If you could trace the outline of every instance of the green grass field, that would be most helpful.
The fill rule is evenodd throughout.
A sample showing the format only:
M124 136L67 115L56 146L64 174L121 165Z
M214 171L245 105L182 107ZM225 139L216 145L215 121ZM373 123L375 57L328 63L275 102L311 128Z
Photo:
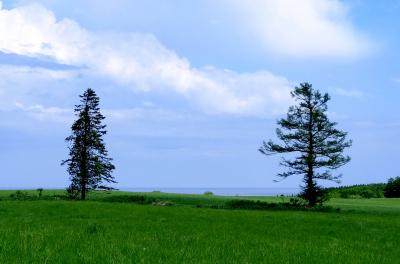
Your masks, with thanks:
M183 195L156 193L149 193L145 195L175 202L175 206L167 206L141 205L129 203L103 202L109 197L130 194L119 192L90 194L90 201L40 200L32 201L15 201L7 199L13 191L0 191L0 263L392 263L400 263L400 199L332 199L330 205L341 208L341 212L278 211L227 210L195 207L202 204L218 204L238 197L222 197L206 195ZM247 198L276 201L289 198L273 197ZM52 193L60 195L60 191L44 191L45 196ZM37 191L31 191L32 196Z

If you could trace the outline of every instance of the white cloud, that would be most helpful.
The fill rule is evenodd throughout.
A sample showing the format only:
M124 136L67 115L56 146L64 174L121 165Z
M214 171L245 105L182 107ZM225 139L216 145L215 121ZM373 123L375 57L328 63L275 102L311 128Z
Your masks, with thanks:
M20 102L16 102L15 107L20 110L27 113L36 119L40 121L49 121L65 123L71 123L73 115L73 111L71 109L67 109L56 107L46 107L42 105L38 104L30 106L26 106Z
M186 117L184 114L180 114L175 112L164 110L165 109L155 108L138 107L134 108L130 108L120 109L122 108L114 109L105 109L101 111L106 117L108 119L115 122L121 121L125 122L131 120L143 119L150 120L174 120L183 119Z
M65 101L65 95L71 92L65 90L64 87L68 86L68 81L77 78L80 73L74 70L53 70L44 68L23 66L7 65L0 65L0 111L12 111L15 107L15 102L23 102L24 104L33 105L38 102L49 101L59 98L63 101ZM57 87L63 89L56 89L56 83Z
M81 59L82 51L88 48L87 43L89 35L84 29L80 28L78 24L71 20L65 19L57 22L54 14L50 11L38 5L29 5L9 10L3 9L0 10L0 32L1 38L0 43L2 52L19 54L37 57L46 57L53 58L57 61L63 63L77 64L82 63Z
M373 44L353 27L348 16L349 7L341 1L337 0L225 0L226 6L234 11L238 19L238 26L249 32L268 49L276 53L297 57L358 57L364 55L373 49Z
M24 78L28 76L31 78L51 79L54 80L66 80L77 77L79 76L79 72L75 70L55 70L39 67L19 66L0 64L0 75L4 78L8 76L9 78L11 77L15 79Z
M101 112L106 116L107 122L112 122L116 123L142 119L155 121L176 120L182 120L188 117L187 115L158 108L152 107L137 107L133 108L126 108L102 109ZM73 109L50 106L46 106L41 104L27 105L20 102L14 102L14 110L21 111L39 121L64 123L65 124L70 125L76 117L74 113Z
M173 51L166 48L153 36L148 34L110 34L90 32L82 28L74 21L67 19L57 20L52 12L39 5L29 5L8 10L0 9L0 51L38 58L44 57L60 63L76 66L81 66L85 71L95 75L105 76L117 82L137 90L150 91L156 91L160 93L175 93L181 95L207 113L230 113L254 115L270 115L284 111L291 100L289 93L292 85L286 78L278 76L266 71L262 71L254 73L239 73L213 68L200 69L192 67L187 59L179 56Z
M342 96L357 98L365 97L366 95L363 91L355 89L347 89L337 88L336 90L335 88L335 93Z

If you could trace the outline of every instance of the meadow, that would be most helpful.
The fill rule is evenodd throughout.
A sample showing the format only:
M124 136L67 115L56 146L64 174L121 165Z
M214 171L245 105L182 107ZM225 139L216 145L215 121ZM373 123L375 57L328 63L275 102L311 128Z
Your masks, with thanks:
M150 193L135 194L162 201L170 201L170 207L164 203L142 204L131 202L127 198L133 193L115 192L96 192L91 194L88 201L70 201L61 199L62 191L43 190L43 197L32 199L11 199L10 195L16 191L0 191L0 263L399 263L400 199L332 199L328 205L339 209L326 212L286 210L234 210L210 208L234 199L243 199L243 197L223 197L211 195L189 195ZM245 199L275 202L285 201L289 197L247 197ZM27 191L28 195L35 197L37 191ZM56 195L54 199L49 198Z

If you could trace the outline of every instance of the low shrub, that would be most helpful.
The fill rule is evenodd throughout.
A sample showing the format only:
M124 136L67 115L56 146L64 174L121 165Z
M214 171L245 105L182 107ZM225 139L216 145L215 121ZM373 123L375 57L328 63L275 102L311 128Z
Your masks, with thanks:
M23 191L17 190L15 193L11 194L10 193L10 198L14 200L27 200L31 198L29 194L28 193Z
M155 200L154 198L147 197L143 195L116 195L112 196L106 197L102 201L109 202L129 203L146 204L151 204L156 201Z
M239 200L233 200L229 201L225 204L228 209L244 209L259 210L274 209L278 209L299 208L305 208L304 204L296 201L295 203L293 199L293 201L288 203L276 203L264 202L259 200L253 201L255 200L241 200L237 199Z
M8 199L11 200L64 200L69 199L67 195L58 195L54 194L50 195L51 194L45 195L42 194L44 193L39 192L37 196L33 193L29 193L25 191L18 190L14 193L10 194ZM7 198L4 199L7 200Z
M290 198L289 204L294 207L300 208L304 208L307 207L307 203L308 204L306 200L300 197L292 197L294 198Z
M332 211L336 211L340 210L329 206L318 205L314 207L308 207L307 201L299 197L291 198L289 202L283 202L277 203L265 202L257 200L256 201L252 200L241 200L237 199L231 200L225 203L224 209L235 209L258 210L298 210L321 211L325 212ZM221 207L212 207L214 208L221 209Z
M77 189L70 186L66 189L66 192L68 199L72 199L73 200L78 199L79 195L79 191Z
M171 206L175 205L172 201L166 200L161 200L153 197L149 197L142 195L113 195L115 196L111 196L103 198L102 201L107 202L127 203L144 204L150 204L156 206Z
M204 194L205 195L214 195L213 192L209 191L205 191Z
M374 198L375 196L374 192L371 190L365 190L361 192L360 195L362 198L368 198L366 199Z
M258 210L271 208L276 206L276 203L270 203L264 202L257 200L258 201L237 199L228 201L226 204L225 204L227 208L232 209L249 209Z

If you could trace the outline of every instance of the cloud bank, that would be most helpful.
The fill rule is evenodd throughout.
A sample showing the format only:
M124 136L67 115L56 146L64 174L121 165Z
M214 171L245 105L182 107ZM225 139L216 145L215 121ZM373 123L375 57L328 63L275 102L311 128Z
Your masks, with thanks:
M349 8L343 1L335 0L226 0L225 5L231 10L233 10L239 21L239 27L251 33L254 38L262 43L268 51L293 57L348 58L353 58L366 55L374 49L373 43L354 28L350 21L348 14Z
M82 27L74 21L66 18L58 20L51 11L39 5L29 5L10 9L0 9L0 52L9 53L46 60L77 67L83 72L102 78L106 77L119 84L138 91L181 95L197 108L206 113L213 114L223 113L253 115L272 115L283 112L291 100L289 93L292 85L285 77L275 75L268 71L261 71L253 73L240 73L212 67L198 68L192 67L188 59L181 57L158 41L156 37L150 34L128 33L118 34L91 32ZM57 77L64 78L72 73L56 71ZM54 73L49 71L46 75Z

